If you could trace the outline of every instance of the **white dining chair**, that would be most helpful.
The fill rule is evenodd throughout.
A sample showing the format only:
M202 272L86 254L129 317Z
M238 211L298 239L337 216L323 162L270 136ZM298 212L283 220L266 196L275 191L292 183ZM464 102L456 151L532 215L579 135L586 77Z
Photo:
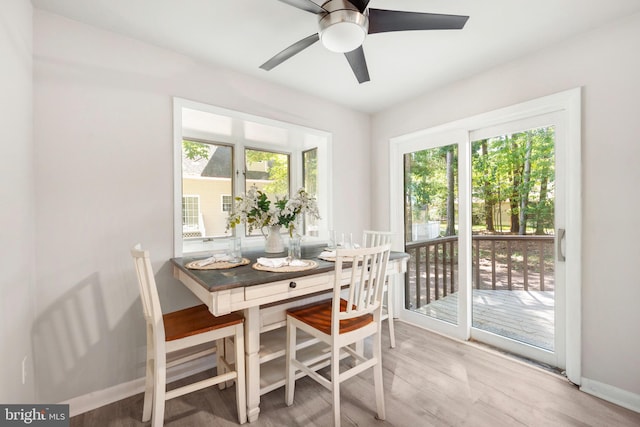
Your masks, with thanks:
M155 280L150 262L149 253L138 244L131 251L137 274L146 325L147 341L146 374L142 421L152 420L152 427L163 426L165 401L195 391L218 384L223 387L226 381L235 380L238 421L241 425L246 422L246 386L245 382L243 317L236 313L216 317L212 315L204 304L165 314L162 313ZM166 370L173 366L215 353L217 361L217 375L166 392ZM227 361L222 351L225 340L233 341L233 354L235 360L231 363ZM195 350L190 353L187 349Z
M388 323L390 342L390 347L395 348L394 310L396 276L392 274L388 279L384 287L384 295L383 300L386 299L386 303L383 303L383 311L382 320L388 319ZM362 247L373 247L385 244L391 244L392 242L393 232L366 230L363 232L362 243Z
M334 426L340 427L340 383L370 368L374 370L374 383L377 413L377 419L385 420L385 412L382 371L381 333L381 302L390 250L390 244L370 248L348 249L337 249L333 282L333 297L329 300L287 310L286 378L285 387L285 401L288 406L293 405L296 373L301 371L331 391L333 396L332 402ZM296 359L297 333L298 328L328 345L331 349L327 353L306 362ZM372 355L368 358L352 346L370 336L372 337ZM343 356L353 358L356 363L351 367L340 372L340 361ZM330 378L323 376L317 371L327 365L328 358L330 369Z

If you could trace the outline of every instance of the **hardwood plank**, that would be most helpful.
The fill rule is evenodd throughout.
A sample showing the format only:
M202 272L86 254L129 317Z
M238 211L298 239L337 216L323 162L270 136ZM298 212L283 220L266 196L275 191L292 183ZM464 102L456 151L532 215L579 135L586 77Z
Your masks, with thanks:
M389 349L388 334L383 330L383 358L385 397L387 416L385 421L376 420L372 373L368 371L345 382L341 388L342 426L411 427L471 426L478 427L522 426L542 427L553 426L603 426L634 427L640 425L640 414L615 405L582 392L563 377L479 346L449 339L397 320L396 324L396 349ZM278 389L262 396L260 417L250 427L298 426L323 427L332 424L330 393L308 377L297 380L294 404L288 408L284 403L284 389ZM237 426L235 404L235 386L223 390L213 387L167 401L166 426ZM71 426L141 426L149 424L140 422L142 407L142 393L72 418ZM370 343L366 342L365 351L370 351Z

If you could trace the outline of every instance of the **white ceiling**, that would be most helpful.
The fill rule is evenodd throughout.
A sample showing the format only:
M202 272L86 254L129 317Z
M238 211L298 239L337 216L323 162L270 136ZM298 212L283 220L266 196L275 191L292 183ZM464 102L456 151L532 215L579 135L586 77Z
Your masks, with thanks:
M202 61L218 65L331 100L357 110L372 113L454 81L463 79L488 69L640 11L640 0L373 0L368 5L374 8L465 15L471 16L463 30L443 31L413 31L375 34L368 36L363 45L371 79L370 83L358 84L344 56L326 51L319 42L268 72L257 67L281 50L300 39L317 32L316 16L275 0L31 0L34 7L183 53Z

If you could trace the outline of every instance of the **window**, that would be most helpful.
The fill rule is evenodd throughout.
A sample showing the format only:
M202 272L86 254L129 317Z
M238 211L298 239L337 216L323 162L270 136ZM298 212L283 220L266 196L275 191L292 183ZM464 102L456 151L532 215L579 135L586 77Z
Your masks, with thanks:
M183 227L183 246L189 246L196 250L201 246L203 239L211 240L225 235L226 229L225 218L231 207L231 196L233 184L233 147L228 145L202 139L192 138L184 138L181 144L181 190L186 195L182 197ZM228 197L228 210L224 210L224 194ZM223 208L219 208L221 199Z
M310 222L307 218L303 219L303 232L307 237L307 242L315 238L327 239L331 221L329 209L330 201L331 175L330 171L331 135L325 132L181 99L174 98L175 160L174 167L175 217L183 219L175 223L175 255L211 250L216 241L234 233L242 238L243 247L259 246L265 244L260 229L248 236L242 224L234 230L226 230L226 220L232 209L235 196L244 194L253 184L267 193L270 199L289 197L302 186L317 199L321 219Z
M254 185L269 195L270 200L275 201L276 197L281 198L290 195L290 156L286 154L260 150L245 149L245 188L249 188Z
M277 199L281 199L290 195L290 155L283 153L279 153L271 151L251 149L245 149L245 189L249 189L253 186L266 193L273 206ZM262 230L253 230L252 235L262 235Z
M233 199L231 195L222 195L222 212L230 212L232 209L233 203Z
M314 148L309 150L303 151L302 156L303 178L303 186L310 195L316 196L318 192L318 148ZM318 236L318 220L314 218L309 218L305 215L304 222L304 233L313 236Z
M198 195L185 195L182 199L182 227L183 237L201 237L202 235L199 225L200 209L200 200Z

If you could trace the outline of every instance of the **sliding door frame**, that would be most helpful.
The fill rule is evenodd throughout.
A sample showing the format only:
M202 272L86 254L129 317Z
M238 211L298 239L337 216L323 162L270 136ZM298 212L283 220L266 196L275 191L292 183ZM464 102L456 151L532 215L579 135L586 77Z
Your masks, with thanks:
M563 355L568 379L575 384L581 384L581 246L582 219L581 214L582 199L581 194L581 88L576 88L562 92L404 135L391 139L389 147L390 171L390 225L396 236L396 249L404 248L404 192L403 157L405 153L432 146L456 143L459 149L459 222L460 226L458 271L459 289L458 324L454 325L434 319L426 319L422 315L419 322L428 328L460 340L468 340L471 333L471 235L469 214L471 201L470 175L471 131L551 113L558 113L561 118L566 140L561 153L555 152L564 159L566 168L556 171L566 183L565 212L564 224L555 225L566 230L564 251L566 255L565 268L564 323L565 350ZM417 315L399 306L397 311L401 320L417 324ZM404 288L398 294L404 294ZM405 301L402 295L399 301Z

